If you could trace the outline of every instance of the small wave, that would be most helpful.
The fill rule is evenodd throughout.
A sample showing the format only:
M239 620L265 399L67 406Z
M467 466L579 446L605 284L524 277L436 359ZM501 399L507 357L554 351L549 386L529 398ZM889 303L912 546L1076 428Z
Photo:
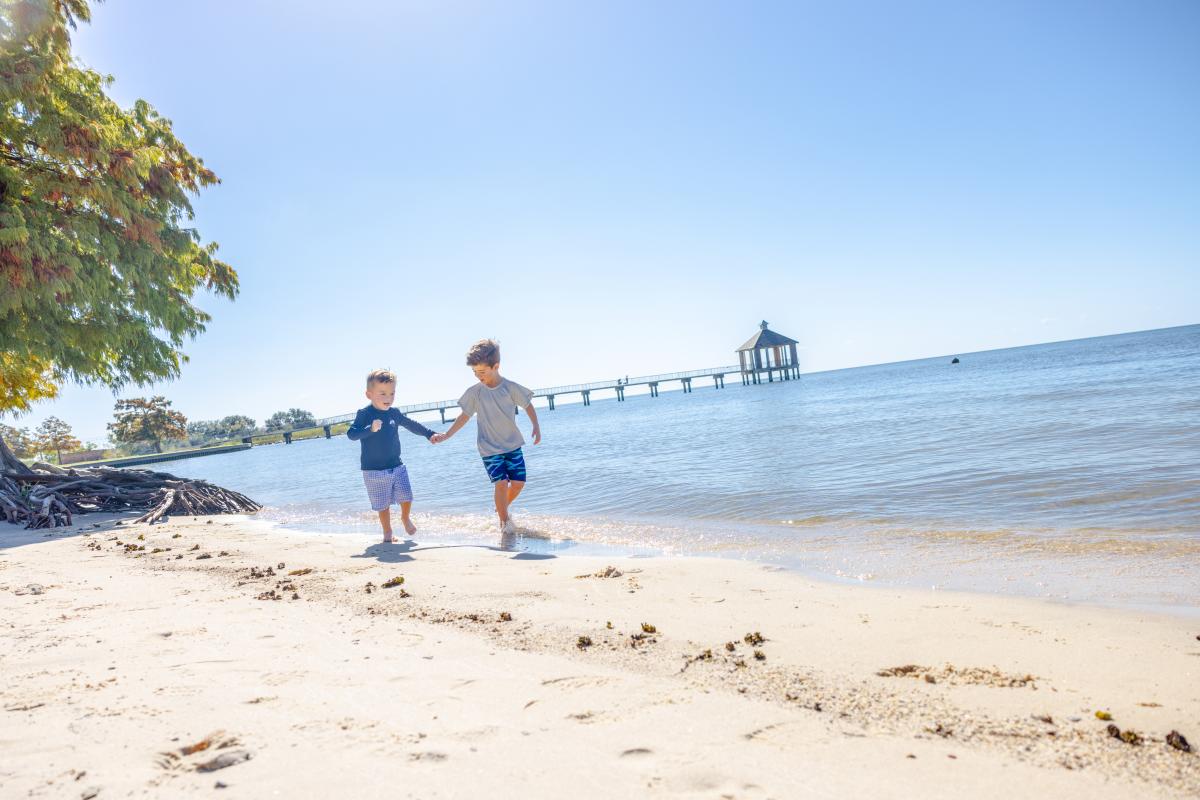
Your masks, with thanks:
M780 520L779 524L797 527L810 527L830 525L839 521L837 518L826 515L813 515L801 518Z

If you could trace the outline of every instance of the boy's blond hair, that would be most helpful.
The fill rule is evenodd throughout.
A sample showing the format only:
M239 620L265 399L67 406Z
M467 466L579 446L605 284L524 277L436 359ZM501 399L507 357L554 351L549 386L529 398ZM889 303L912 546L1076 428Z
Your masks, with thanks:
M494 367L500 362L500 352L498 343L490 339L482 339L472 345L467 354L466 363L469 367L484 364L490 367Z
M384 369L375 369L367 375L366 382L367 389L369 389L375 384L394 384L396 381L396 376L392 371Z

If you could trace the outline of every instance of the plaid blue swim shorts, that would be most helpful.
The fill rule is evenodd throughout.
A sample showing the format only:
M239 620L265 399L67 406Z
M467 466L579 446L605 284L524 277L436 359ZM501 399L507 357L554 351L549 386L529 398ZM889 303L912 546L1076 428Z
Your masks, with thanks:
M363 478L371 505L373 511L383 511L391 505L406 502L411 502L413 498L412 491L406 467L402 464L391 469L385 470L363 470Z
M509 452L483 457L483 463L490 479L493 483L502 480L518 481L522 482L526 481L526 468L521 448Z

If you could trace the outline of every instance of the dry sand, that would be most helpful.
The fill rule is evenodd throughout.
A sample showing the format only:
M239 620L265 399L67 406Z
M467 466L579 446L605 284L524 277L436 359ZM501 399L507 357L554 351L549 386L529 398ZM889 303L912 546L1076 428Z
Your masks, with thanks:
M1200 620L997 597L826 584L755 564L716 559L541 557L478 547L382 546L359 536L308 536L279 531L244 517L177 519L152 528L85 516L78 527L49 535L0 526L0 797L351 797L1056 798L1186 797L1200 795L1200 754L1171 749L1163 738L1174 729L1200 746ZM1096 710L1145 739L1139 746L1110 737ZM399 588L378 588L394 575L406 578Z

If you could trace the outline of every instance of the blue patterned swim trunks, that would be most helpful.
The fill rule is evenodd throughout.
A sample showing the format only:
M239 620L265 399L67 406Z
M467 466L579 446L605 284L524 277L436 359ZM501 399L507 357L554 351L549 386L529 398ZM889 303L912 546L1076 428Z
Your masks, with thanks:
M526 481L526 468L521 447L509 452L483 457L483 462L489 477L493 483L503 480L516 481L522 482Z
M400 465L391 469L385 470L363 470L363 477L371 505L372 510L381 511L388 509L390 505L406 502L411 502L413 498L412 491L405 465Z

